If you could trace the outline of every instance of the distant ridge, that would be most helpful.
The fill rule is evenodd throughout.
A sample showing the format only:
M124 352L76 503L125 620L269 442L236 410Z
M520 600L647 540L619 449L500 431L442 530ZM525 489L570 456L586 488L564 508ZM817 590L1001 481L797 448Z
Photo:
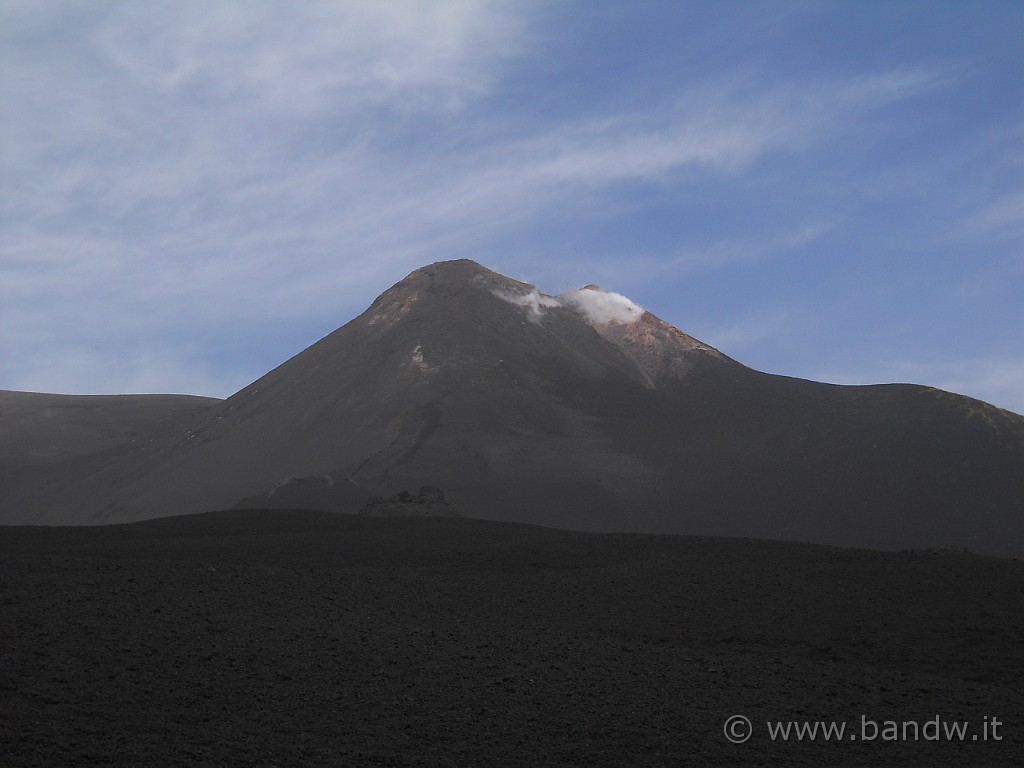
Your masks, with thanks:
M169 429L184 428L220 400L188 395L66 395L0 390L0 470L12 470L23 466L55 463L100 452L127 443L147 440Z
M1024 554L1024 417L969 398L915 385L835 386L754 371L664 322L625 297L592 286L553 297L465 259L421 267L377 298L363 314L226 400L202 403L185 428L177 424L147 438L5 478L0 494L3 523L84 524L128 521L287 499L288 506L357 512L369 496L386 496L425 485L441 487L454 508L466 516L588 530L739 536L888 549L958 546L999 555Z

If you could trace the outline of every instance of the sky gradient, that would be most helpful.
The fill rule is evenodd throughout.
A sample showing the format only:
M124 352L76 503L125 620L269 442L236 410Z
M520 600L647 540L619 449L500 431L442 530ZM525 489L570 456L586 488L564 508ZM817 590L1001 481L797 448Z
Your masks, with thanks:
M981 2L484 2L463 0L302 2L0 1L0 388L72 393L181 392L226 397L358 314L381 292L417 267L438 260L466 257L554 294L592 282L619 293L735 359L760 370L837 383L911 382L939 386L1024 413L1024 3L1013 0Z

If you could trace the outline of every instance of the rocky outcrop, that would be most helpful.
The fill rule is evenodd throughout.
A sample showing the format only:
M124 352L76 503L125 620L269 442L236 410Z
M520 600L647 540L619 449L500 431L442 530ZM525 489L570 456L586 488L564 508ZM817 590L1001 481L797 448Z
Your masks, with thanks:
M403 491L388 498L378 497L371 497L359 513L360 515L380 517L410 517L417 516L452 517L462 517L447 502L442 491L438 488L431 486L422 486L418 494L412 494L407 491Z

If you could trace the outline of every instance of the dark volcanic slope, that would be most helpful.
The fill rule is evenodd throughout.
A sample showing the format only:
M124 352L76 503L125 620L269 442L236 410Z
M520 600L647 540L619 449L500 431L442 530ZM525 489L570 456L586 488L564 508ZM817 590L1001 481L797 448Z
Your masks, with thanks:
M841 387L764 374L751 370L641 310L619 322L600 322L584 312L587 300L614 304L615 297L594 289L558 300L466 260L437 264L418 270L378 298L365 313L213 409L184 435L177 433L116 461L94 462L41 486L14 488L4 501L6 522L78 523L129 520L225 507L281 492L283 501L260 502L356 511L370 492L381 496L433 484L465 515L581 529L737 535L885 548L955 545L1006 555L1024 554L1024 418L970 399L918 386Z
M112 527L7 529L0 540L0 751L5 766L49 765L564 766L784 765L789 766L1017 766L1024 750L1024 562L945 552L888 553L742 540L583 534L459 519L349 517L314 512L234 511ZM966 741L860 740L861 720L971 723ZM766 721L843 722L859 740L771 741ZM732 745L723 738L723 721L735 713L748 716L756 726L749 743ZM1001 740L984 739L983 727L995 717Z
M80 493L85 493L87 503L96 501L89 497L88 474L99 468L116 466L126 454L143 450L158 438L186 434L188 426L200 419L221 400L184 395L63 395L0 390L0 522L26 521L53 522L67 515L67 505L81 499ZM54 493L55 487L68 490Z
M186 395L66 395L0 390L0 466L10 468L57 463L98 453L127 444L144 444L154 437L174 429L184 429L220 401L216 399Z

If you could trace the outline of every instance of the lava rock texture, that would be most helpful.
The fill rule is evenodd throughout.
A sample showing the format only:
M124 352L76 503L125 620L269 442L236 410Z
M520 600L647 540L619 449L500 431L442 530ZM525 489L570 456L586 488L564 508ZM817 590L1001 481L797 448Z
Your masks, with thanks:
M615 766L1020 766L1024 746L1024 563L949 550L888 553L791 543L691 537L575 533L522 525L436 517L383 518L300 511L238 510L107 527L7 528L0 539L0 751L3 766ZM860 740L862 720L925 723L935 719L971 723L966 740ZM771 740L768 721L844 722L858 740ZM722 726L732 715L748 716L755 729L746 744L727 741ZM995 717L999 740L980 738Z

